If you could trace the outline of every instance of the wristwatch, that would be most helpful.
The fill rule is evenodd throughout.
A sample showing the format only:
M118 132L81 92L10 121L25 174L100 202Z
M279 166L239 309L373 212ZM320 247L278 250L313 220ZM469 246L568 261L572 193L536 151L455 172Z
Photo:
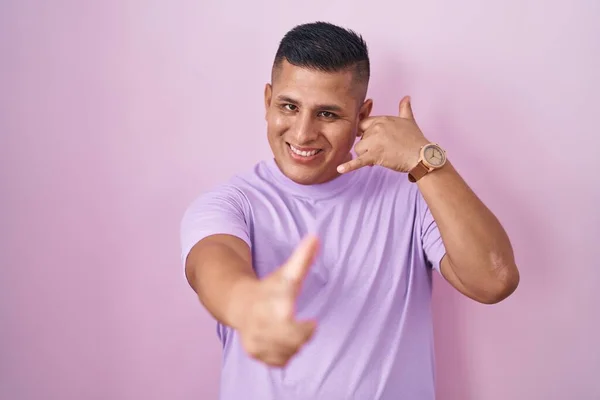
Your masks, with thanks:
M417 165L409 171L408 178L410 182L416 182L424 176L431 172L444 166L447 160L445 151L436 143L429 143L421 147L419 159Z

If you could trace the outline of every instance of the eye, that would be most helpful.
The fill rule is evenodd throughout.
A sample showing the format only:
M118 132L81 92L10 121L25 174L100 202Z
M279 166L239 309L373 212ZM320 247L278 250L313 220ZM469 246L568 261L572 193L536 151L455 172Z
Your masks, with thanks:
M337 117L337 115L333 113L327 111L323 111L319 113L319 115L327 119L333 119Z
M296 111L298 107L292 104L285 104L281 106L283 107L282 108L287 111Z

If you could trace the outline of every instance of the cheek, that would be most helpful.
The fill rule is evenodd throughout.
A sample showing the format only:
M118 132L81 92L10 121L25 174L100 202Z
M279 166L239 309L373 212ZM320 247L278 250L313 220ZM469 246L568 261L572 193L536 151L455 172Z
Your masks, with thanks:
M338 130L334 132L330 132L327 136L330 143L333 148L339 151L349 151L352 147L355 141L356 137L355 133L351 130L343 129L345 130Z
M280 114L275 112L270 112L267 118L268 129L271 134L277 135L282 133L289 128L289 123L288 119L284 116Z

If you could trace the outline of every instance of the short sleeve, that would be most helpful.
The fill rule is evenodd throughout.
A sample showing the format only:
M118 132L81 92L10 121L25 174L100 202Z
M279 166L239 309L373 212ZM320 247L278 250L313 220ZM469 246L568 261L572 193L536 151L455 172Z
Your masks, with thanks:
M440 264L442 259L446 253L446 250L443 242L436 222L434 219L428 206L420 192L418 194L419 207L421 220L421 237L423 249L426 258L432 268L440 272Z
M248 225L245 211L248 207L247 199L238 188L227 185L201 195L192 202L185 212L181 221L180 233L181 251L181 260L184 266L187 257L193 246L206 237L216 234L228 234L238 237L251 246Z

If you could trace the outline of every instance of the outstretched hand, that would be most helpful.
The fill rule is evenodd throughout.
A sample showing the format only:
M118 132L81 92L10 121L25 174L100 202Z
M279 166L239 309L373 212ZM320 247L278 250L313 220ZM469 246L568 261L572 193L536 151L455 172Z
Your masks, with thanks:
M260 280L254 288L244 321L238 330L240 335L243 346L250 356L271 366L281 367L286 365L289 361L312 336L316 327L316 323L310 320L302 321L296 319L295 304L301 290L302 284L317 254L319 242L315 236L307 236L299 245L285 264L264 279Z
M429 143L415 121L410 101L410 97L406 96L400 101L398 116L378 116L366 118L359 123L359 131L362 132L361 139L355 146L356 158L337 167L339 173L346 173L367 166L379 165L400 172L409 172L418 162L420 147Z

